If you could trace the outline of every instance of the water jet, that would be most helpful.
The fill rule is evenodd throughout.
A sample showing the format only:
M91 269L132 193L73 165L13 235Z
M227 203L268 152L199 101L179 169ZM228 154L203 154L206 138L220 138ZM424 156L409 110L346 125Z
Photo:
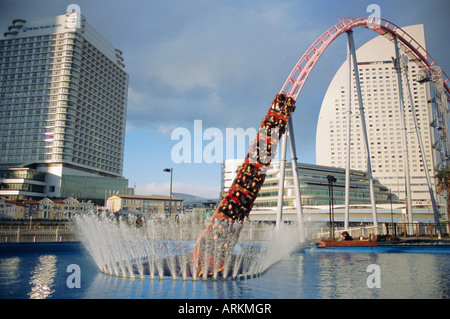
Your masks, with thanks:
M255 242L236 239L231 252L225 256L224 264L221 264L221 255L211 250L209 255L203 252L203 264L199 265L192 260L192 253L196 244L195 239L202 230L204 223L200 223L192 217L183 215L176 221L160 216L148 216L138 228L134 222L134 216L117 218L112 215L91 213L75 216L75 228L83 244L92 257L101 272L107 275L133 279L138 278L143 279L148 276L149 280L163 280L167 279L187 281L190 277L192 281L223 280L234 280L240 276L246 276L261 275L273 264L286 255L299 244L297 229L294 225L287 225L282 233L289 234L280 240L274 225L269 224L262 226L258 224L261 241ZM243 223L238 227L257 227L251 223ZM212 266L209 272L202 272L201 269L208 269L208 265Z

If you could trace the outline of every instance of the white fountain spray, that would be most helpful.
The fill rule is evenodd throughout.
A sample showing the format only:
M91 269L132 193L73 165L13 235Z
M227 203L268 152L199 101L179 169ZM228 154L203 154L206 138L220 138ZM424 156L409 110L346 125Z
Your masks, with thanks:
M147 275L150 279L170 277L175 280L181 277L184 281L188 278L197 279L196 263L192 259L192 252L195 246L195 241L204 228L204 222L185 215L175 221L160 215L153 215L139 223L133 214L125 218L116 218L112 215L91 213L75 216L75 227L80 239L93 258L100 271L110 275L144 279ZM204 280L212 279L216 280L220 277L225 280L229 278L238 279L260 275L277 262L298 248L300 243L297 224L283 225L277 228L269 224L259 224L246 222L242 224L224 224L225 230L231 234L235 233L250 234L259 233L259 241L247 240L253 238L242 238L238 240L238 236L232 240L238 241L236 245L232 242L233 251L223 250L219 252L215 249L220 243L215 242L213 237L208 238L205 247L203 260L220 260L219 254L225 255L223 269L219 269L219 263L215 261L212 273L201 273L200 278ZM243 227L247 231L241 232L236 227Z

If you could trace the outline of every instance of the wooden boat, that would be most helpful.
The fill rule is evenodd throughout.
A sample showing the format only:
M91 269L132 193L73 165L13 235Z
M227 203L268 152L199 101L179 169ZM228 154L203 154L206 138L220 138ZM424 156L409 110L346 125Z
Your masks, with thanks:
M318 243L320 247L374 247L378 246L378 243L376 239L368 240L349 240L337 241L329 239L322 239L318 241Z

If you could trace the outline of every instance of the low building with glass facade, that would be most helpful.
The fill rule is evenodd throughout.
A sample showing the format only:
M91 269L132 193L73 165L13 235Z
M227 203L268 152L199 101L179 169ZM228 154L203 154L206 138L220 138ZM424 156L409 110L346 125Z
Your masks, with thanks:
M345 205L345 169L300 163L298 165L299 181L303 206L318 206L329 205L330 197L329 182L327 176L332 176L337 179L332 188L333 205ZM277 207L280 172L280 162L274 162L271 166L267 173L265 181L259 193L254 205L254 209L263 209L267 207ZM371 203L369 184L369 180L366 172L354 170L350 171L350 186L349 199L350 205L370 205ZM288 208L296 205L293 176L291 163L286 163L285 181L284 190L284 206ZM392 194L392 199L388 188L380 184L378 180L374 180L374 191L377 204L384 204L398 201L397 197Z
M327 176L331 175L337 179L332 188L333 202L333 209L336 221L344 221L345 195L345 169L311 164L298 163L299 182L304 216L305 221L320 221L325 222L329 221L330 201L331 196ZM280 173L280 162L274 161L269 168L264 183L259 192L249 217L251 220L262 221L275 221L277 208ZM356 170L350 170L350 195L349 199L350 209L350 222L369 222L373 221L372 215L369 182L367 172ZM396 195L391 193L389 189L374 179L374 190L379 220L388 222L392 220L399 221L405 218L406 211L405 203L399 201ZM283 205L283 220L297 220L297 215L293 176L291 162L286 163ZM226 192L234 179L237 170L244 160L233 159L225 161L222 165L222 194ZM414 211L421 214L419 220L433 220L432 211L427 207L415 207Z
M0 170L0 195L10 200L39 200L45 197L45 173L41 171L29 168L5 168Z
M333 201L335 205L343 205L345 198L345 169L311 164L298 163L298 170L302 201L302 206L313 206L328 205L330 196L328 187L329 183L327 177L330 175L336 177L336 183L333 184ZM273 161L268 170L264 183L260 190L253 209L257 209L272 208L277 206L278 193L280 176L280 161ZM354 205L371 204L369 185L369 180L366 172L355 170L350 170L350 204ZM244 160L225 160L222 166L222 194L227 191L236 174L237 170ZM284 193L284 206L287 207L295 206L294 183L291 162L286 162ZM392 202L397 203L398 199L395 195L391 195L388 188L380 184L378 180L374 180L375 199L378 204L383 204Z
M327 176L331 175L337 179L332 188L333 206L333 218L335 222L343 224L345 212L345 169L312 164L298 163L298 168L300 189L304 221L309 222L321 222L326 223L330 221L330 195L329 184ZM259 192L249 216L250 220L274 222L276 220L280 174L280 162L274 161L269 168L264 183ZM351 225L373 222L369 182L367 172L356 170L350 170L349 219ZM388 188L375 179L374 188L378 222L406 222L406 204L402 201ZM297 215L293 176L291 162L286 163L283 205L283 220L290 221L297 221ZM227 191L236 175L236 171L244 160L231 159L225 161L222 165L222 194ZM413 205L414 220L420 222L434 222L433 209L428 203L421 203ZM439 206L439 214L444 215L445 207Z
M54 176L50 173L26 167L0 169L0 195L9 200L24 201L39 201L46 197L54 198L57 193L59 198L74 197L84 201L91 201L98 205L103 205L106 198L112 194L128 192L128 180L124 178L99 176L87 174L84 176L79 173L76 175L69 173ZM48 185L48 181L57 180L54 185Z

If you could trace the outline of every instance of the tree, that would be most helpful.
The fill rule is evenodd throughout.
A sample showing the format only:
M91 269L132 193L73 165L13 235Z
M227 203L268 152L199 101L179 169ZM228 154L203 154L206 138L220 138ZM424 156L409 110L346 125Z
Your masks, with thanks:
M447 205L446 209L447 215L447 220L449 215L450 209L450 198L449 194L450 188L450 168L440 168L435 175L435 179L437 180L437 188L438 192L442 194L446 194L446 201Z

